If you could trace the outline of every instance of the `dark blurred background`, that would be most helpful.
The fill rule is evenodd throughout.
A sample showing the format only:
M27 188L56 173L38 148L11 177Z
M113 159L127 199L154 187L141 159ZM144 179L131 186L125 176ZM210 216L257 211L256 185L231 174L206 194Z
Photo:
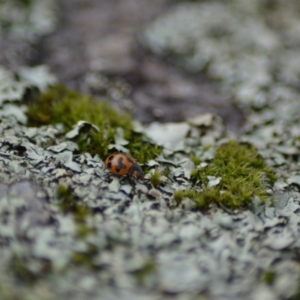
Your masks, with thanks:
M155 54L143 44L142 39L145 28L155 20L172 10L175 5L182 4L192 5L206 1L182 1L160 0L145 1L137 0L64 0L60 1L48 0L9 0L2 3L0 16L1 20L0 64L11 69L16 69L22 65L32 65L46 64L58 78L60 82L72 88L94 95L100 99L106 99L119 110L130 112L136 120L148 123L154 121L166 122L175 121L181 121L201 113L210 112L220 115L230 130L237 132L243 123L243 115L233 102L230 93L225 94L220 88L218 81L207 78L205 71L187 72L172 56Z

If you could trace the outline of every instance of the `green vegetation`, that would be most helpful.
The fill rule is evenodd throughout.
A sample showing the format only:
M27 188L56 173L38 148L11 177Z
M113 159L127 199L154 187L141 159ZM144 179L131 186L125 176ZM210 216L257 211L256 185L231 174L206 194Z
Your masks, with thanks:
M74 124L75 124L80 120L84 120L92 123L96 125L101 125L100 122L104 122L106 126L121 127L127 126L131 129L131 124L129 116L119 114L114 110L105 102L100 102L88 96L83 95L75 91L68 89L64 86L58 85L59 86L50 87L49 90L35 98L35 103L28 108L27 115L29 118L29 125L35 126L60 123L63 123L67 130L70 130Z
M209 205L209 203L204 202L205 200L202 196L202 192L198 192L194 190L190 189L186 189L188 190L178 190L174 192L173 197L177 205L181 203L184 198L188 198L192 200L196 203L199 208L203 208Z
M195 165L196 166L200 164L201 162L200 158L196 156L192 156L191 159L191 160Z
M89 245L87 250L84 252L76 252L72 254L71 261L74 264L79 266L83 266L91 270L97 270L97 268L94 263L94 257L97 255L98 251L97 247L93 246L94 245Z
M157 186L161 184L162 182L161 176L162 176L160 172L157 170L156 170L150 174L150 178L149 179L153 186Z
M26 7L30 6L32 3L32 1L30 0L16 0L14 1Z
M87 216L91 213L89 209L85 206L81 204L78 197L77 198L71 189L71 188L65 185L61 185L58 187L57 194L58 198L60 202L59 201L59 206L62 212L66 213L70 212L74 214L75 221L80 222L84 221L86 217Z
M263 282L264 282L269 285L273 284L273 283L275 279L275 273L272 271L265 271L264 273L263 271L262 278Z
M231 141L226 144L220 146L216 151L214 159L207 167L194 169L191 173L191 181L195 184L199 183L204 184L204 189L200 193L193 190L177 191L174 194L174 199L178 205L184 198L189 198L193 200L199 208L203 208L212 203L219 203L229 208L247 207L251 202L254 196L258 197L264 202L267 198L266 187L264 183L265 180L272 182L276 180L275 176L265 164L263 160L259 155L257 151L253 146L239 143L235 141ZM209 181L208 176L222 177L218 185L211 187L206 187Z
M57 194L59 202L59 206L60 210L64 213L72 213L74 219L77 224L77 236L80 238L84 238L90 234L94 233L94 228L93 228L86 224L87 218L92 215L92 211L79 200L74 194L70 187L64 185L60 185L57 190Z
M185 190L179 190L175 191L174 195L173 196L174 200L178 203L179 203L185 198L189 198L194 200L198 197L198 193L196 191L189 189Z
M10 269L16 277L21 282L27 285L32 285L42 277L52 272L52 266L51 261L50 261L46 259L40 259L39 262L39 267L37 268L31 269L29 268L30 260L25 256L13 255L10 260Z
M87 219L92 215L92 211L86 206L82 203L78 197L76 197L74 193L70 187L64 185L60 185L57 190L57 194L59 201L59 207L63 213L71 213L74 217L74 219L77 225L77 230L76 234L79 239L84 239L90 235L95 233L95 228L87 224ZM93 262L93 259L98 252L97 247L87 244L87 250L82 252L74 252L71 258L71 262L76 265L84 266L90 269L96 269Z
M32 284L36 281L37 277L37 275L32 272L27 266L27 263L25 258L17 256L13 256L11 259L10 264L10 269L18 279L22 282L26 284Z
M133 273L136 279L139 284L144 285L147 278L148 277L155 273L156 269L156 265L154 261L151 259L150 259L145 262L145 263L140 269L134 272Z
M167 167L161 171L161 175L167 177L168 178L171 173L171 171L169 167Z
M128 148L133 157L142 163L154 157L160 153L160 148L150 143L146 140L144 135L133 131L133 127L130 116L118 113L106 102L97 100L91 97L69 89L60 85L51 87L48 91L35 97L33 104L29 105L27 112L28 122L28 126L39 126L51 124L56 124L60 123L64 125L65 132L70 131L75 124L81 120L86 121L98 127L100 131L91 130L73 139L77 142L81 152L88 152L93 155L97 154L104 159L108 154L108 145L115 143L115 137L118 126L124 129L124 138L129 141Z

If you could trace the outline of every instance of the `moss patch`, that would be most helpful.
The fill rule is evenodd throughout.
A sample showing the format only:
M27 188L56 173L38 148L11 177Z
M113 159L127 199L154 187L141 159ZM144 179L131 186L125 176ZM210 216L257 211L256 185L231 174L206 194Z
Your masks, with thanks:
M263 271L262 277L262 281L269 285L273 284L273 283L275 279L275 273L272 271L265 271L264 273Z
M162 177L161 173L157 170L156 170L150 174L150 178L149 179L153 186L157 186L161 184L162 182L162 178L160 177Z
M198 157L194 155L191 157L191 160L195 165L196 166L200 164L201 163L201 159Z
M189 189L185 190L179 190L175 191L173 197L176 202L179 203L185 198L189 198L195 200L198 196L199 192L198 194L196 191Z
M98 251L97 247L93 246L94 245L89 245L87 250L84 252L75 252L71 257L71 262L76 265L85 267L91 270L95 270L94 271L98 269L95 265L94 262L94 257L97 255Z
M62 212L66 213L71 213L74 217L75 221L77 225L77 229L76 233L77 237L83 240L90 235L95 233L95 228L87 224L87 220L92 214L92 210L82 204L79 198L75 196L75 195L69 186L62 185L58 187L57 194L59 201L59 206ZM74 252L71 257L71 263L83 266L93 270L97 268L94 265L93 260L98 251L97 247L87 244L87 250L82 252Z
M30 0L15 0L15 2L25 6L26 7L30 6L31 4L32 6L32 1Z
M92 211L87 207L81 203L80 199L77 198L69 186L62 185L58 187L57 194L59 202L59 207L63 213L71 213L74 217L74 219L77 225L77 236L80 238L84 238L88 235L94 233L94 228L90 227L86 222L87 218L92 215Z
M155 262L151 259L150 259L145 262L145 264L140 269L134 272L133 273L134 277L135 277L138 284L143 285L144 285L148 277L152 275L156 272L156 266Z
M27 262L25 258L17 256L13 256L10 262L10 268L11 270L18 279L22 282L26 284L32 284L36 281L37 277L37 275L32 272L27 266Z
M133 126L129 115L117 113L107 102L97 100L91 97L69 89L60 85L52 87L47 91L35 97L33 103L29 105L27 112L28 122L28 126L37 126L60 123L64 125L65 132L69 132L78 121L83 120L93 124L99 128L99 132L94 130L89 133L76 138L75 140L78 144L81 152L90 152L92 155L97 154L104 159L108 154L108 145L115 143L116 128L121 127L124 131L124 138L129 141L128 148L133 156L142 163L154 157L160 153L160 148L151 144L146 140L144 135L133 131Z
M29 267L32 262L32 260L25 256L15 255L13 255L10 260L10 270L19 281L23 284L31 286L32 285L37 282L41 278L46 276L52 272L52 262L46 259L40 259L39 261L38 268L36 264L33 269Z
M246 144L239 143L235 141L231 141L226 144L220 146L216 151L214 159L207 167L194 169L191 173L191 179L194 184L204 184L204 190L200 192L196 192L192 190L182 191L174 193L174 199L178 204L185 196L195 201L199 208L205 207L212 203L220 203L226 207L233 208L246 207L251 203L254 196L258 197L264 202L267 198L266 187L264 181L274 182L276 178L269 168L265 164L262 158L253 146ZM206 187L209 181L208 176L222 177L220 183L213 187Z

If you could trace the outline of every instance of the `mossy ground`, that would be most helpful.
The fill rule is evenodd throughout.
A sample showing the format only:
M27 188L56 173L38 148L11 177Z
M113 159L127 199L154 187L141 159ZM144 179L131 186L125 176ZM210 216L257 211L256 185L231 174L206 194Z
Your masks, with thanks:
M145 263L140 269L133 272L134 277L135 275L136 280L139 285L144 285L148 277L155 274L157 269L157 267L155 261L151 259L150 259L145 262Z
M95 233L95 229L87 223L87 218L92 217L93 211L82 203L81 199L78 199L70 187L64 185L60 185L57 190L57 195L59 203L59 207L62 212L66 214L72 214L76 223L77 227L76 234L78 238L83 240L90 235ZM94 256L98 253L98 249L94 246L88 245L86 251L80 252L74 252L71 258L71 263L84 266L90 269L96 269L93 263Z
M39 126L49 124L63 124L65 132L69 132L78 121L83 120L97 126L99 131L93 130L75 138L81 152L88 152L93 155L98 154L103 160L109 153L108 144L114 144L118 128L122 128L123 138L130 142L126 146L134 158L143 163L159 154L161 149L157 146L149 143L143 134L134 131L131 119L128 115L118 113L106 102L97 100L62 86L58 85L52 87L47 91L37 96L27 110L28 122L29 126ZM199 183L205 186L204 190L200 192L190 191L180 191L174 194L174 198L178 203L185 197L192 198L200 208L215 202L231 208L244 207L250 204L254 196L258 196L263 202L266 198L266 189L263 181L264 177L270 180L274 177L272 173L266 166L263 160L258 154L255 148L251 146L232 141L217 148L214 159L207 167L194 169L191 174L191 181L195 184ZM222 177L221 182L216 187L207 188L208 176ZM150 180L157 186L160 182L159 174L154 173ZM200 164L200 159L192 154L192 160L196 165Z
M10 269L14 274L18 280L27 284L33 284L36 279L36 273L35 275L32 271L31 272L27 266L26 259L22 257L17 256L13 256L10 262Z
M14 2L15 2L22 5L26 6L30 6L32 3L32 1L30 0L14 0Z
M191 173L191 180L194 185L203 185L203 189L200 193L193 190L178 191L174 193L174 199L177 203L181 202L183 198L189 198L195 201L199 208L207 207L210 203L219 203L227 207L232 208L246 207L250 205L255 195L263 201L267 200L267 195L265 181L275 182L275 176L269 168L265 164L262 158L254 147L248 144L244 144L232 141L222 145L216 150L214 159L207 167L194 169ZM220 177L221 181L218 185L211 187L206 187L209 181L208 176Z
M66 132L70 131L75 124L81 120L86 121L98 127L100 132L93 130L87 135L83 135L75 139L79 146L80 152L88 152L93 155L98 154L103 160L109 154L108 145L115 143L115 138L118 126L124 130L124 137L129 143L127 146L132 156L142 163L155 157L160 153L160 148L146 140L144 135L134 131L130 116L126 114L121 114L115 111L107 102L97 100L91 97L69 89L61 85L57 85L50 88L45 92L36 96L32 104L30 104L27 111L28 123L29 126L37 126L62 123Z
M72 214L77 225L77 236L80 238L84 238L90 234L94 233L94 229L86 223L87 218L92 215L92 211L86 206L82 203L81 199L79 199L75 195L70 187L64 185L60 185L57 190L57 196L59 203L59 207L62 212L66 214L70 213Z
M150 174L150 178L149 179L153 186L159 186L162 182L162 174L157 170L156 170Z
M264 271L262 274L262 281L267 284L270 285L274 283L276 276L276 274L272 271L268 270L270 271L266 270L268 271Z

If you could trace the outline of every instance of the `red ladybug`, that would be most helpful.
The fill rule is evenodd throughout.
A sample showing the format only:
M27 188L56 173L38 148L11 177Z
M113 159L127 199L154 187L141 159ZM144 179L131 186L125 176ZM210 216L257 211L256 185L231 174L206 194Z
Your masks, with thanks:
M138 180L144 178L144 176L143 172L141 168L137 163L135 159L134 159L130 156L124 153L116 153L108 156L105 161L106 168L112 173L118 175L128 175L130 179L132 177Z

